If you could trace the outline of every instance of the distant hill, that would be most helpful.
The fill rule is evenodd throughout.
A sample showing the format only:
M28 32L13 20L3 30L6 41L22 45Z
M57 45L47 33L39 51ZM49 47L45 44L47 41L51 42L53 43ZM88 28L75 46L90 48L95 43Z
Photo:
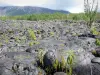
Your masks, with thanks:
M25 6L0 6L0 15L5 16L15 16L20 15L33 14L47 13L53 13L58 12L66 14L71 13L69 11L59 10L54 10L46 8L39 7Z

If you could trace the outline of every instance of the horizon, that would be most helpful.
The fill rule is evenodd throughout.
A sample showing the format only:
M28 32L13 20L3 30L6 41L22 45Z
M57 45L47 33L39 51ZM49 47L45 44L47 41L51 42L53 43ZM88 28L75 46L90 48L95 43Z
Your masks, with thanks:
M84 0L61 0L63 1L57 0L24 0L26 1L22 0L21 1L20 3L20 0L5 0L7 1L1 0L0 2L0 6L28 6L41 7L55 10L61 10L68 11L72 13L80 13L84 12ZM100 0L98 4L99 6L100 2Z

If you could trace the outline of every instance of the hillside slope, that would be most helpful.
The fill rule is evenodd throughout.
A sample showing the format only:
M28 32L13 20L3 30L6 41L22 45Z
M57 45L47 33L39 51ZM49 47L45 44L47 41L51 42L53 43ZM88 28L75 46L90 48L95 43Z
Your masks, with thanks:
M3 6L5 7L0 7L0 15L11 16L21 15L30 14L34 14L47 13L53 13L58 12L67 14L71 12L67 11L61 10L54 10L46 8L39 7L25 6Z

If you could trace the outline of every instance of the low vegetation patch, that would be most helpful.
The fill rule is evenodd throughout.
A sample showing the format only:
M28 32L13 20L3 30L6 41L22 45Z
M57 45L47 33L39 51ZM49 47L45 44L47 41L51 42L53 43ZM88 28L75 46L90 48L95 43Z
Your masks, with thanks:
M98 39L96 39L96 42L95 42L97 46L100 46L100 40Z
M43 60L45 53L41 48L38 53L39 62L39 66L45 70L47 75L51 75L56 72L64 72L68 75L72 75L73 71L73 67L75 59L75 55L73 51L71 50L67 51L66 54L68 57L66 58L65 59L62 55L61 57L61 61L60 61L56 59L55 60L53 64L51 65L53 66L45 66L44 62L43 61Z
M79 14L73 13L68 14L58 13L51 14L47 13L43 13L45 14L34 14L30 15L16 16L2 16L1 15L0 20L28 20L32 21L45 20L57 20L55 19L62 20L73 20L78 21L79 20L83 20L87 21L87 17L83 14L85 13L77 13ZM97 13L95 16L95 20L96 20L100 19L99 14L100 16L100 13ZM93 19L93 21L94 21L94 20Z
M99 35L100 33L100 31L99 33L95 27L94 27L92 28L91 29L91 33L94 35Z
M31 39L35 41L36 39L36 34L35 36L34 30L30 29L28 29L28 32Z

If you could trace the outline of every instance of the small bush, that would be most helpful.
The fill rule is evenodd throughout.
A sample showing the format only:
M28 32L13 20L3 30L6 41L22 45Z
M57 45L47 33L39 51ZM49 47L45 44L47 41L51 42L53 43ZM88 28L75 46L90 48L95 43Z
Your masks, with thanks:
M97 54L96 50L94 50L93 49L92 54Z
M68 75L72 75L72 71L75 59L75 55L73 51L74 50L69 50L67 53L68 56L67 61L67 69L68 67L67 73Z
M93 35L99 35L99 32L95 29L97 28L92 28L91 31Z
M37 53L38 57L40 66L42 66L43 68L44 64L43 60L45 52L43 49L39 49L38 51L38 55Z
M50 32L50 36L54 36L54 32Z
M0 41L0 47L3 45Z
M78 15L75 15L71 18L76 21L80 19L79 18Z
M37 41L31 41L29 44L29 46L31 46L39 44L39 42Z
M92 3L89 2L89 0L84 0L84 7L85 17L88 19L86 19L88 27L91 28L92 24L95 20L95 18L97 13L98 5L98 1L96 5L95 4L96 0L92 0Z
M96 42L95 42L97 46L100 46L100 40L98 39L96 39Z
M36 37L34 31L35 30L29 29L28 30L29 35L32 40L36 40Z
M59 64L59 60L58 62L57 58L53 64L53 68L57 71L58 66Z
M71 50L70 50L67 52L66 53L68 56L66 60L65 59L62 55L61 58L61 62L60 62L56 59L53 65L53 69L56 71L60 71L67 72L67 75L72 75L72 71L75 59L75 55L73 51Z

